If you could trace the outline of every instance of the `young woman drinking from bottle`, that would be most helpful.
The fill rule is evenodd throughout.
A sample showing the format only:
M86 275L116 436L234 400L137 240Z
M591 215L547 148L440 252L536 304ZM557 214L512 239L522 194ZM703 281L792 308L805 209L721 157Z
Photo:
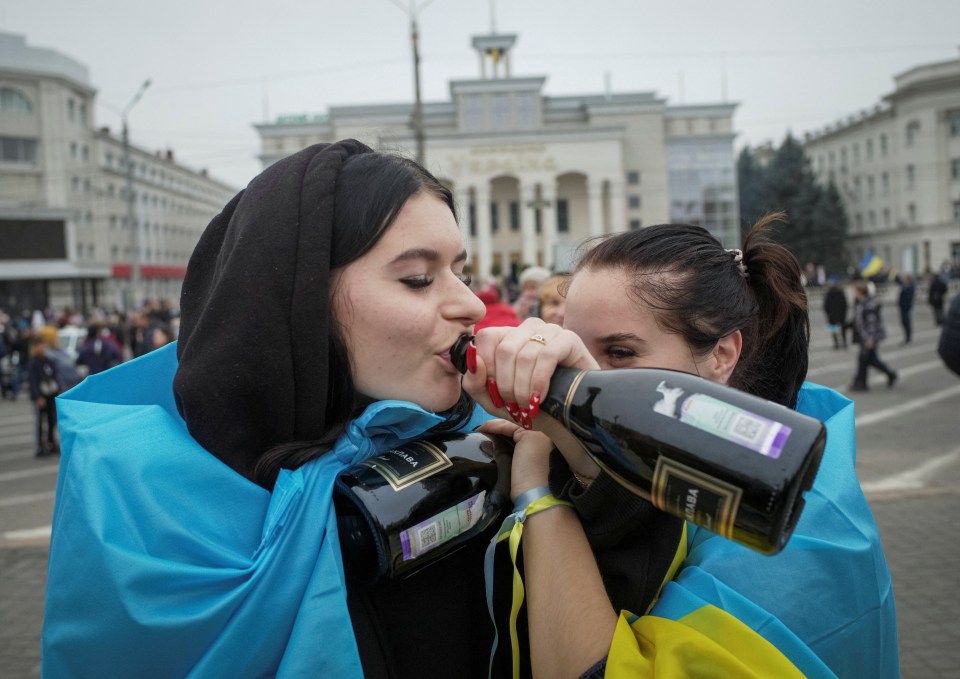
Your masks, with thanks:
M350 586L341 559L332 496L335 476L344 468L431 432L472 428L476 412L450 359L449 347L483 316L484 306L465 283L466 255L450 192L418 164L347 141L310 147L270 166L212 220L190 260L181 298L182 320L179 342L89 379L60 400L64 447L54 513L42 648L43 672L49 676L159 676L404 677L485 676L493 630L483 607L483 549L463 549L428 572L375 591Z
M521 541L526 592L530 659L534 675L555 677L718 676L896 677L899 673L896 622L890 578L877 531L854 471L853 404L838 393L805 382L809 327L799 265L790 253L767 237L774 215L753 226L741 250L727 250L702 227L664 224L609 237L584 255L567 290L563 328L531 318L516 329L492 328L478 332L476 369L465 377L464 386L487 410L515 422L489 423L486 429L513 434L516 443L512 480L513 498L552 497L549 509L527 515ZM557 365L586 369L667 368L695 374L780 403L825 422L828 434L822 465L790 542L780 554L765 556L661 512L617 483L584 454L564 448L562 457L548 437L537 431L540 400Z

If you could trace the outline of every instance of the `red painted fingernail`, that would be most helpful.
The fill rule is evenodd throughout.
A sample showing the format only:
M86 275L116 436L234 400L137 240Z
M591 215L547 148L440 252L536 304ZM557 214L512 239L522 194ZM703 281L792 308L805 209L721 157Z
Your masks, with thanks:
M467 370L472 374L476 373L477 369L477 360L476 347L472 342L467 345L466 352L466 360Z
M487 391L495 408L503 408L505 404L494 379L491 378L487 380Z
M530 419L530 414L527 410L520 411L520 423L523 428L527 430L532 429L532 425Z
M506 402L505 406L512 419L519 423L521 412L518 404L514 402Z
M531 397L530 404L528 408L530 420L532 420L536 417L540 410L541 396L539 392L533 392Z

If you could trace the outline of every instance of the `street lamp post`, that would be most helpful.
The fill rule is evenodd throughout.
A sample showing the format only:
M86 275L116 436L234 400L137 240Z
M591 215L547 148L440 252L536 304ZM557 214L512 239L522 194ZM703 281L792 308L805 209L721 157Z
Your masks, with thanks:
M128 125L127 118L129 112L142 96L151 83L151 79L146 79L121 114L122 124L122 139L126 184L127 214L127 222L130 229L131 255L130 294L127 303L129 309L136 308L139 302L139 295L141 283L139 226L135 219L135 197L133 189L133 164L131 160Z
M426 0L417 6L414 0L410 0L407 8L398 0L390 0L408 14L411 24L411 39L413 55L415 97L413 117L412 121L416 147L416 161L422 165L424 161L425 151L425 136L423 126L423 121L420 80L419 34L417 20L418 13L434 0Z

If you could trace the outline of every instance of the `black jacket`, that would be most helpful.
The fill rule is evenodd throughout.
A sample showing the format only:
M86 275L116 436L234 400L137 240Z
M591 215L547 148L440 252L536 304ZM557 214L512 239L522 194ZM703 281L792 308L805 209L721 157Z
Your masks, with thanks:
M960 294L956 294L953 299L945 316L938 348L938 353L950 370L960 376Z

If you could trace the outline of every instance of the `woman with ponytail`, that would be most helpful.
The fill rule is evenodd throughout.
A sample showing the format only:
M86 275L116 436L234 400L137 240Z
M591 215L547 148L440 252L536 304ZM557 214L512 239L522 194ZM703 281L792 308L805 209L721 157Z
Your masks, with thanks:
M477 369L465 377L464 386L489 413L515 420L494 425L516 439L511 492L517 497L543 490L558 499L556 506L527 518L522 542L530 660L534 676L823 677L896 677L899 673L896 619L890 576L874 521L855 475L853 403L837 392L806 382L809 330L807 303L797 259L770 236L779 214L767 217L752 227L740 249L726 249L702 226L665 224L611 236L584 254L567 289L563 328L532 318L514 329L490 328L477 333ZM557 365L587 369L666 368L693 373L779 403L825 422L828 431L826 452L795 532L783 552L768 557L666 514L618 484L586 455L556 451L550 438L536 430L539 399Z

